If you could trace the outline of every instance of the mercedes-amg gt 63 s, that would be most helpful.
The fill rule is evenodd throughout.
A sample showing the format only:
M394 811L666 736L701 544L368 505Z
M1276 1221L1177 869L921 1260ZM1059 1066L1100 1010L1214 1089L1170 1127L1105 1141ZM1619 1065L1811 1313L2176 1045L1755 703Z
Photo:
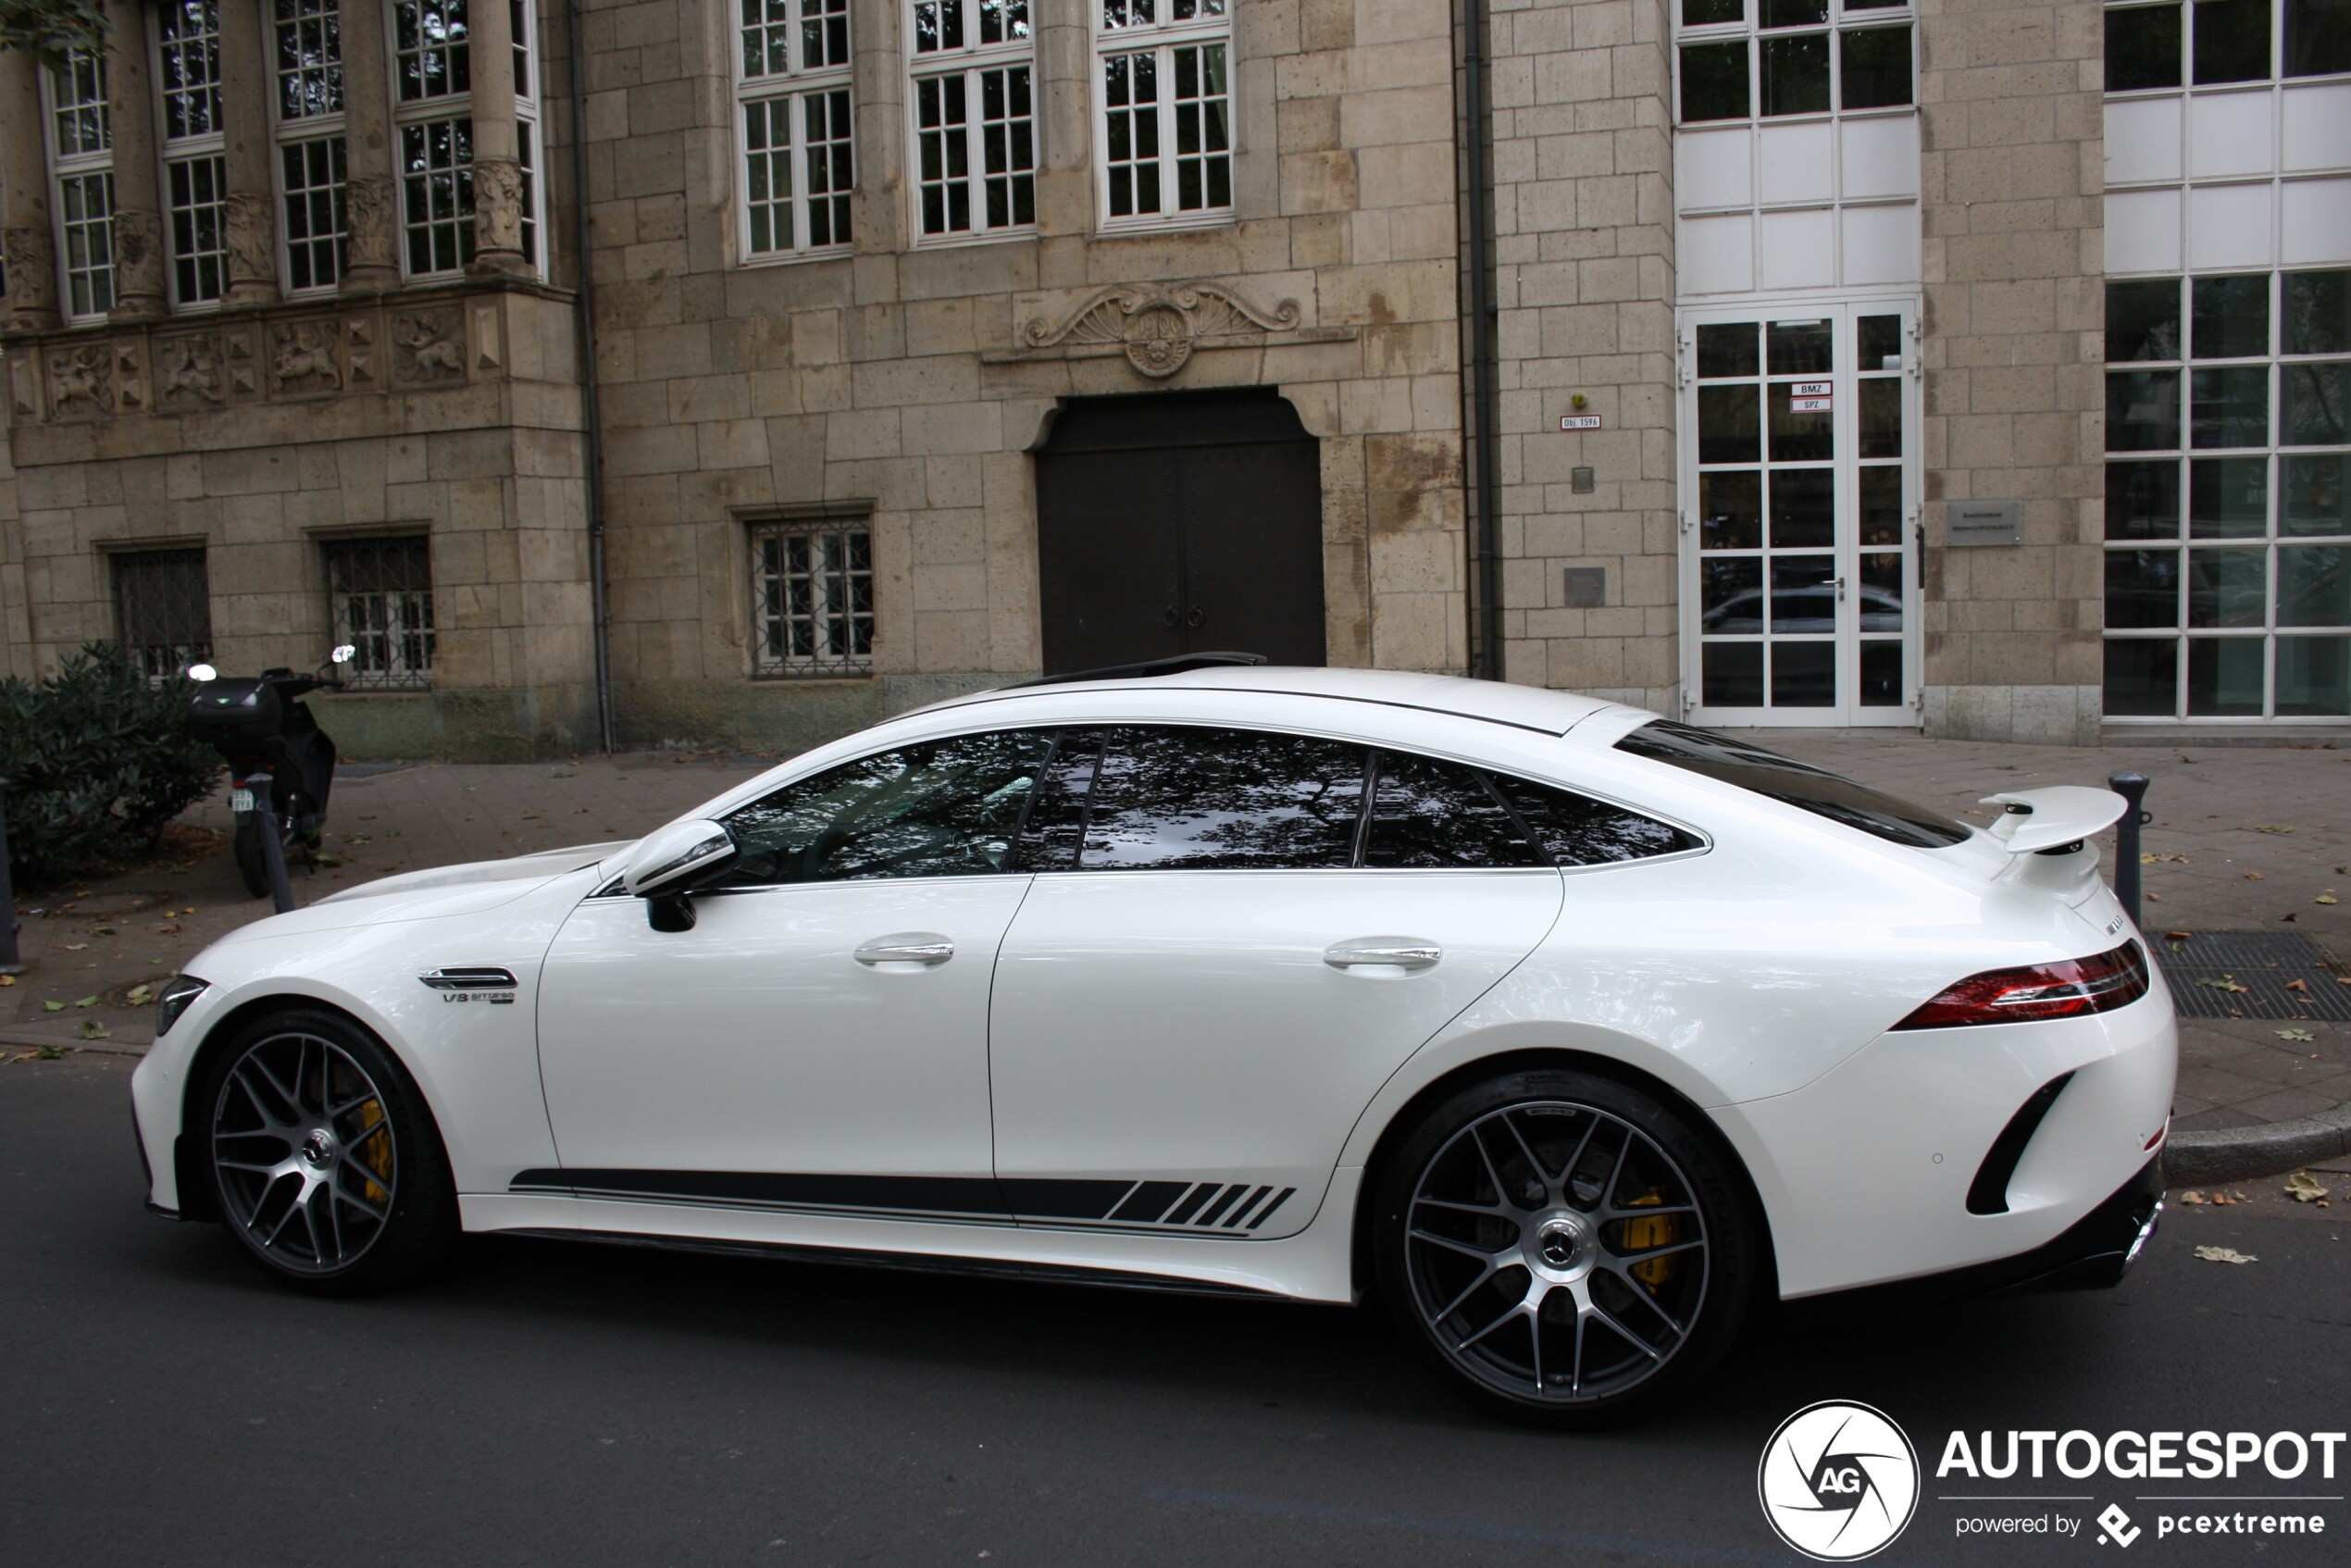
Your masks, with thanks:
M241 1250L294 1287L350 1293L411 1277L464 1231L611 1238L1381 1306L1466 1392L1508 1413L1570 1425L1620 1414L1702 1383L1756 1302L1938 1276L1936 1289L2114 1283L2154 1227L2177 1051L2171 997L2099 870L2093 839L2124 809L2108 790L2059 787L1994 795L1992 826L1977 828L1743 742L1611 703L1500 683L1200 657L972 695L896 718L782 764L640 840L392 877L246 927L206 950L164 996L133 1096L155 1212L219 1222Z

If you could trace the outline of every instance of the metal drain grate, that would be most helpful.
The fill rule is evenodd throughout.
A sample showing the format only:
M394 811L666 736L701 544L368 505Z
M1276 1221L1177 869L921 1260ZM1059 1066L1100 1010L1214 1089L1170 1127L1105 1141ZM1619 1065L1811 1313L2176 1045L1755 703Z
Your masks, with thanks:
M2351 1022L2351 986L2339 983L2340 977L2351 972L2299 932L2197 931L2180 940L2158 937L2150 942L2175 996L2178 1014L2192 1017L2230 1017ZM2286 987L2298 979L2305 989L2291 991Z

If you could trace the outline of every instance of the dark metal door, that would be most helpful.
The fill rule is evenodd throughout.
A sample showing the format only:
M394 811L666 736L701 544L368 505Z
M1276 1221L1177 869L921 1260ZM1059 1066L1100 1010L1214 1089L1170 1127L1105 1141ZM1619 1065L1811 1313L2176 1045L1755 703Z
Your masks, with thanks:
M1276 664L1322 665L1325 659L1318 445L1286 399L1262 390L1076 400L1061 415L1038 459L1039 542L1044 670L1058 673L1209 650L1257 651Z

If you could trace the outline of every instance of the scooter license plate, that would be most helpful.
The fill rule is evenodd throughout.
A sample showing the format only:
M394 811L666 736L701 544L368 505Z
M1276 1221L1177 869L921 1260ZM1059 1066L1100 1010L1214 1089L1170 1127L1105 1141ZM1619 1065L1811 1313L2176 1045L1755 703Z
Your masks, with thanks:
M244 813L252 811L255 806L253 791L243 789L235 789L230 792L230 803L234 813Z

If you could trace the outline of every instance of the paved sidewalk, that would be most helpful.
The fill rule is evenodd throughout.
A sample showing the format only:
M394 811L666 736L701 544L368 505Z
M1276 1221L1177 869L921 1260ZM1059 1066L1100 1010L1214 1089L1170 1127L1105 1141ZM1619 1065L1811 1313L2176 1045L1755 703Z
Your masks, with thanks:
M2351 953L2351 743L2345 748L2069 749L1923 740L1908 732L1780 731L1757 736L1763 742L1963 817L1988 819L1977 799L1999 790L2054 783L2096 784L2124 767L2149 774L2146 927L2158 940L2165 930L2301 930L2337 960ZM340 770L329 815L327 847L342 865L293 877L302 901L390 872L638 835L773 764L771 757L640 753L537 765L359 765ZM131 1001L141 985L153 991L218 935L267 913L267 902L247 898L225 847L230 820L223 793L195 808L187 820L220 835L208 853L139 872L19 897L28 972L0 994L0 1056L41 1045L139 1050L151 1037L151 1010ZM2322 1021L2185 1018L2176 1130L2214 1134L2351 1114L2351 1027ZM2281 1037L2289 1027L2311 1034L2308 1042Z

